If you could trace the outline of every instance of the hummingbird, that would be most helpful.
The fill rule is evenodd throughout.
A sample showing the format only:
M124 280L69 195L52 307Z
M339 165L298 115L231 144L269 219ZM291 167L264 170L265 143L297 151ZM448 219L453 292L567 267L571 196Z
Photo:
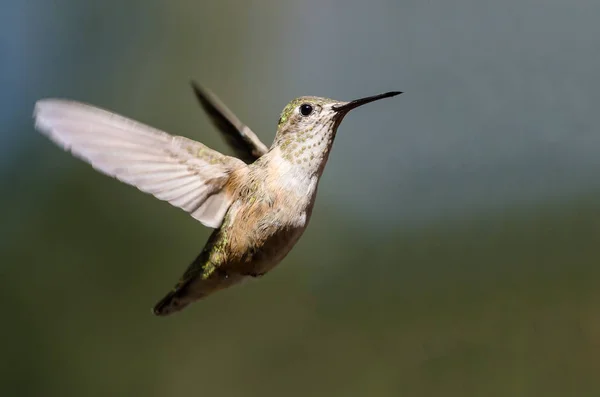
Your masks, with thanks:
M197 100L234 151L236 157L225 155L198 142L182 136L176 136L98 107L65 99L41 99L35 103L34 116L36 128L61 148L90 164L97 170L182 209L205 226L214 229L201 252L189 266L171 291L154 306L153 314L165 316L181 310L191 303L249 278L259 277L270 271L285 258L304 232L311 217L320 178L324 170L340 123L350 110L374 101L399 95L399 90L345 102L321 97L305 96L292 100L283 110L278 121L276 136L269 148L221 102L216 95L192 81L192 87Z

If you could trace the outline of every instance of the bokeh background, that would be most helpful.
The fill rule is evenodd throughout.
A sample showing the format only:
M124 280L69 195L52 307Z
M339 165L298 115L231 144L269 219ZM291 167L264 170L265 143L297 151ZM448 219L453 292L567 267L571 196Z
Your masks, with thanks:
M0 395L5 396L555 396L600 396L600 23L600 3L596 0L496 0L296 1L1 0L0 19L0 294L3 310L0 322ZM35 99L52 96L84 100L230 153L193 98L188 82L193 77L216 92L269 145L282 107L295 96L312 95L349 99L391 90L405 90L404 95L353 111L342 124L324 176L310 227L293 252L268 276L220 293L169 318L154 318L149 309L171 286L202 247L210 231L179 210L106 177L62 151L33 130L31 115Z

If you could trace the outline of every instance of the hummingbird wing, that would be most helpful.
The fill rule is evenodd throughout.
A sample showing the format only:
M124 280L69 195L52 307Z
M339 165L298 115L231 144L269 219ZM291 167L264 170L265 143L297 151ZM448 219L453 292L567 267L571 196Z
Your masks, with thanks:
M36 128L65 150L71 151L73 155L89 163L97 170L122 181L186 211L206 226L215 228L219 227L225 214L231 203L231 196L223 189L232 171L247 166L240 160L217 152L200 143L181 136L175 136L102 109L78 102L58 99L44 99L36 103L34 114Z
M192 81L191 84L197 99L210 118L212 122L223 135L227 143L233 148L236 155L245 162L250 164L263 155L268 151L267 145L263 144L252 130L241 122L214 94Z

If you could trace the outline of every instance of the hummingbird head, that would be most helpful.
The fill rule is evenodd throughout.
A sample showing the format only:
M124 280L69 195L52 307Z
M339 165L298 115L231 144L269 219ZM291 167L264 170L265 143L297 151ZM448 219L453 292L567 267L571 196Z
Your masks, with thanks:
M277 133L272 148L280 148L283 158L293 163L310 167L316 164L320 164L327 160L328 154L336 134L338 126L349 111L367 103L401 94L398 90L382 94L363 98L347 102L324 98L307 96L294 99L284 108L279 119Z

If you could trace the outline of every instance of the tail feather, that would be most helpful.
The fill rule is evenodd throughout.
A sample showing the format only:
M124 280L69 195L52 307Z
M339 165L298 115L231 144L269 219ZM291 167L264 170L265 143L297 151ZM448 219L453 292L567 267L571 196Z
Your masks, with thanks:
M192 283L202 272L208 258L208 250L204 249L188 267L180 280L172 290L154 306L153 313L158 316L165 316L181 310L195 300L200 298L204 295L199 291L190 291L195 288L190 288Z
M181 293L181 289L176 289L170 292L155 305L153 309L153 313L158 316L165 316L181 310L189 304L192 300L184 298Z
M153 313L158 316L165 316L181 310L191 303L197 300L205 297L219 290L225 289L232 285L241 281L245 277L242 275L225 271L219 266L215 267L215 265L209 262L210 252L215 240L218 236L218 229L211 236L205 248L188 267L184 274L173 290L171 291L153 307Z

